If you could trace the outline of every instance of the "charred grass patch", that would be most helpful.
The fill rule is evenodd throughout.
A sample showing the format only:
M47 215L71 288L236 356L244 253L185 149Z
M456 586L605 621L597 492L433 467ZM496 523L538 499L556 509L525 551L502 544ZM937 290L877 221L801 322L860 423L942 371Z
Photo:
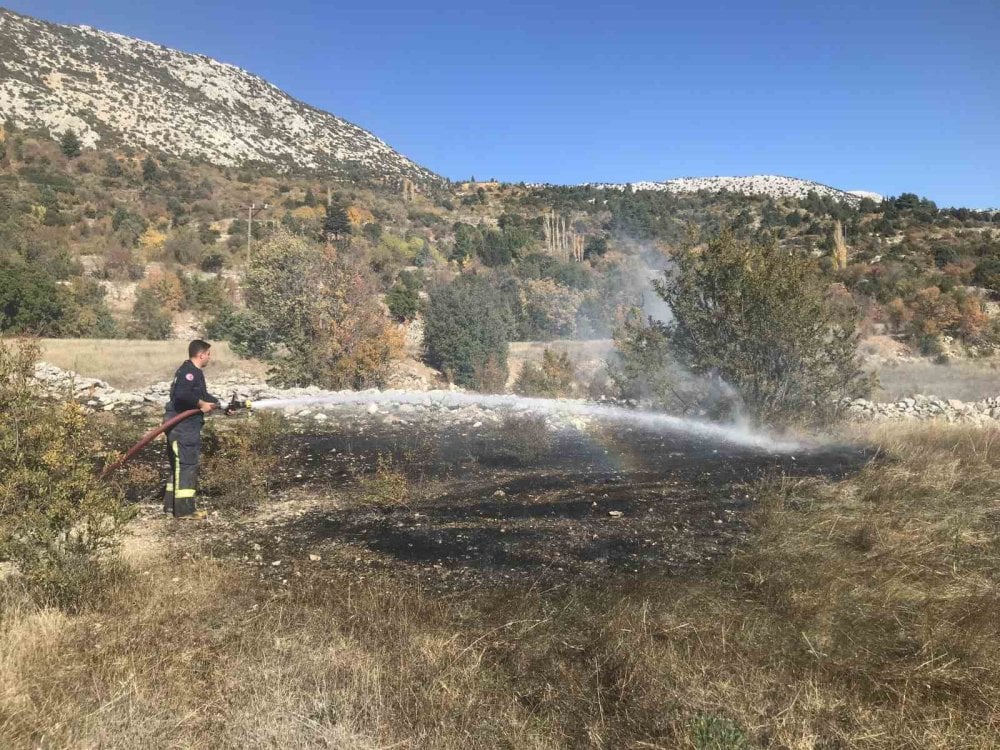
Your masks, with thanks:
M0 744L11 747L138 746L500 748L990 748L996 745L1000 691L1000 626L996 623L1000 479L1000 434L995 430L934 426L874 429L861 436L879 446L886 457L851 475L830 477L774 476L748 483L750 537L712 568L676 577L649 575L468 589L448 594L395 573L349 571L302 557L282 561L280 578L226 559L183 559L186 549L118 581L76 616L36 606L6 587L0 648Z

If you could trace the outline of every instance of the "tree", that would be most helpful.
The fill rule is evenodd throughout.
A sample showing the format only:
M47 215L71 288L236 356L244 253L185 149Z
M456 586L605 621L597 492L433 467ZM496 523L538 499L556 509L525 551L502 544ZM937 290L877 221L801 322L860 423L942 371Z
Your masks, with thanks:
M65 156L72 159L81 155L81 144L74 130L68 129L63 134L60 140L60 149Z
M327 242L331 239L338 240L345 236L350 235L352 227L346 205L342 199L338 196L328 204L323 224L323 229Z
M63 297L54 279L44 271L36 268L0 263L0 332L31 333L42 335L57 335L65 312Z
M985 258L977 264L972 274L973 281L995 294L1000 294L1000 259L996 258Z
M475 255L479 254L483 245L483 234L478 228L468 224L456 223L453 228L454 234L454 244L448 259L457 261L460 267Z
M606 254L609 248L608 241L605 237L599 236L592 236L587 238L584 248L583 258L588 260L592 258L600 257Z
M144 218L121 207L117 207L112 218L112 229L119 237L126 246L134 246L147 228L148 224Z
M454 382L468 386L477 386L477 371L481 373L498 366L506 374L508 345L516 328L516 322L501 291L491 278L463 274L449 284L432 291L425 317L424 341L428 363L449 375Z
M245 277L246 301L250 316L252 339L260 349L283 345L285 352L272 355L272 374L277 382L289 385L318 385L328 388L362 388L383 385L388 375L389 366L401 349L402 340L379 304L375 280L366 267L349 258L341 258L330 248L324 249L300 237L279 230L257 249Z
M737 391L749 415L760 422L784 423L801 418L820 421L835 413L837 400L867 394L871 384L863 373L856 354L857 338L855 320L830 304L827 287L812 258L798 252L780 249L775 243L740 239L724 232L708 242L707 247L688 247L674 256L674 265L655 286L658 294L668 304L675 318L665 327L673 354L696 375L714 374Z
M527 338L545 340L562 337L568 338L575 336L577 314L584 295L579 291L562 286L550 279L527 280L522 284L523 304L526 321L525 332Z

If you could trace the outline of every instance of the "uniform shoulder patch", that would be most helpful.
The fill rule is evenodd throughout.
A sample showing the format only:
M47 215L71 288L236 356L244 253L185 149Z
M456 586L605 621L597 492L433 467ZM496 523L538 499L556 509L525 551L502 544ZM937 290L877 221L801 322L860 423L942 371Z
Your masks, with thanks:
M187 373L185 376L186 380L191 381L195 380L194 379L194 374L192 373Z

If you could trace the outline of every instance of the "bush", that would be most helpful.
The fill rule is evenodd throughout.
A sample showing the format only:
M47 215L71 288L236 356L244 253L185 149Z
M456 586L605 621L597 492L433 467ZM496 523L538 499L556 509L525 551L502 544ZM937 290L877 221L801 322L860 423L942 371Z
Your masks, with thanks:
M420 309L420 298L417 290L402 283L396 283L386 295L385 301L391 315L398 321L406 321L415 318Z
M101 554L115 547L122 526L132 515L115 485L97 480L93 460L102 448L79 406L72 403L53 405L42 401L31 380L38 349L30 341L11 346L0 342L0 435L0 560L13 562L30 587L42 597L70 607L76 604L101 567Z
M179 280L183 296L183 306L189 308L204 312L215 312L221 310L226 303L224 283L218 278L210 278L204 279L195 275L179 274Z
M162 340L170 337L172 330L172 317L162 304L153 290L149 288L140 288L137 293L132 312L132 320L128 332L129 338Z
M65 302L64 313L58 332L62 336L89 338L116 338L119 334L117 323L104 301L105 289L93 279L84 277L74 277L69 285L61 288Z
M225 258L221 253L214 252L207 255L201 260L200 267L204 272L217 273L223 269L225 265Z
M525 363L514 384L514 391L522 395L538 397L559 398L573 396L575 389L576 373L567 353L558 353L545 348L541 364Z
M287 420L278 412L264 411L234 425L228 421L220 428L211 420L205 432L205 461L199 486L215 507L222 509L248 510L266 500L270 491L275 470L279 463L278 440L287 429Z
M374 472L361 478L359 484L362 502L366 504L394 506L406 505L410 495L409 483L404 473L397 468L391 456L379 455L376 462L376 467Z
M468 386L476 385L476 370L485 368L491 355L496 358L496 364L506 376L508 344L515 329L515 319L508 302L493 283L486 276L458 276L449 284L432 291L425 317L424 340L427 362L445 373L456 383Z
M167 260L186 265L197 265L203 260L205 249L196 228L189 226L178 229L167 238L163 244L163 255Z
M996 294L1000 294L1000 259L994 258L987 258L980 261L973 271L972 278L974 282Z
M551 437L544 417L534 414L510 414L504 415L498 430L500 441L499 453L504 456L525 463L537 460L550 449Z
M657 292L672 310L675 319L665 327L671 349L683 364L699 375L716 374L738 392L749 415L759 422L822 421L833 415L840 399L869 394L871 387L858 362L856 321L831 305L826 284L816 269L814 260L799 252L783 250L774 243L755 242L724 233L709 241L707 248L689 247L674 256L674 265L656 285Z

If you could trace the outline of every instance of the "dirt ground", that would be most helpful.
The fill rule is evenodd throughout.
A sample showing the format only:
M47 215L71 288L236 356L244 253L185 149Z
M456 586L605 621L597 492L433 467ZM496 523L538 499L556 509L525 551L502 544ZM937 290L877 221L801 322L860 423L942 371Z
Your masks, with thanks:
M262 576L281 581L327 565L361 574L390 572L432 588L459 591L472 587L516 585L559 586L578 581L619 577L629 580L649 574L680 576L702 569L730 552L747 535L746 512L752 502L746 483L768 474L843 476L856 471L873 457L862 448L833 445L784 455L618 426L584 432L568 429L549 433L546 445L516 446L496 428L474 429L467 425L388 424L360 419L321 429L314 428L284 438L283 459L271 491L272 501L251 514L221 511L200 524L165 522L172 540L210 556L238 560L259 568ZM152 500L145 510L146 523L159 523Z

